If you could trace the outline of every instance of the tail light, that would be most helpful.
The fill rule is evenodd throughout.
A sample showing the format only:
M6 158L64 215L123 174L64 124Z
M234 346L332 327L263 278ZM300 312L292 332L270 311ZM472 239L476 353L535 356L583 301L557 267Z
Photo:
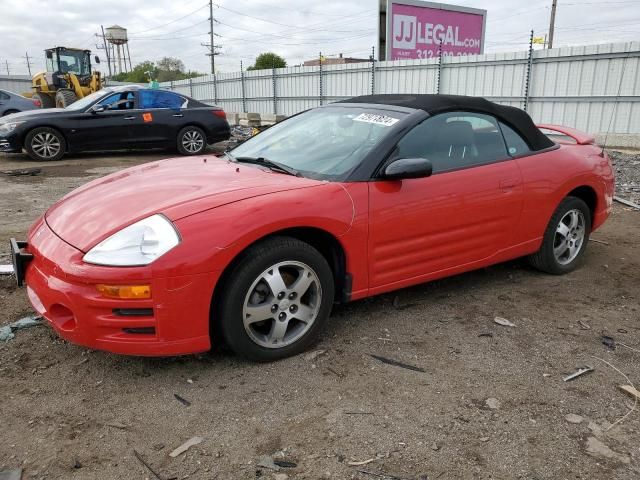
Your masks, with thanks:
M32 103L35 104L33 105L39 108L42 106L41 101L38 99L32 99Z
M215 110L211 112L216 116L226 120L226 113L222 110Z

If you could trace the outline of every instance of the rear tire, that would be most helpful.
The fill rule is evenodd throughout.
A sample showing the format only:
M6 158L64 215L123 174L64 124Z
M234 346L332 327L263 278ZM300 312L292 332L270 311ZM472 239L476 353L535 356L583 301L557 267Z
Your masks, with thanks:
M55 98L55 104L56 108L65 108L75 102L78 98L76 94L72 90L66 89L61 89L56 92Z
M24 146L28 154L33 160L42 161L56 161L62 158L66 150L66 142L62 134L58 131L52 128L46 127L41 127L31 130L26 136Z
M49 108L54 108L56 104L55 103L55 99L51 96L46 94L40 93L35 93L32 97L33 100L36 100L40 102L40 107L38 107L42 109Z
M196 155L201 154L206 150L207 144L206 134L201 128L194 126L187 126L180 130L177 137L177 150L183 155Z
M550 274L560 275L573 271L578 265L587 247L591 228L591 212L584 201L576 197L569 196L562 201L552 216L544 235L542 245L538 252L528 257L530 264L537 269Z
M220 330L226 343L235 353L254 361L263 362L276 360L300 353L309 347L317 338L331 311L334 298L334 281L332 272L325 258L311 245L290 237L272 237L246 250L227 276L221 294L217 295L213 321L217 323L212 331Z

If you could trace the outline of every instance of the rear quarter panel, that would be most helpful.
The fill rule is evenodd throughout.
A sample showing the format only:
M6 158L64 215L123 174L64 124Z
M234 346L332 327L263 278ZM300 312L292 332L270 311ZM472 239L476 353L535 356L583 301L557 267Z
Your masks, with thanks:
M522 175L524 187L524 201L516 243L531 243L531 252L536 251L541 243L544 232L553 213L563 199L573 190L582 186L592 187L596 194L596 203L593 228L598 228L611 210L614 184L613 170L608 156L600 157L600 147L593 145L564 144L553 150L517 159Z

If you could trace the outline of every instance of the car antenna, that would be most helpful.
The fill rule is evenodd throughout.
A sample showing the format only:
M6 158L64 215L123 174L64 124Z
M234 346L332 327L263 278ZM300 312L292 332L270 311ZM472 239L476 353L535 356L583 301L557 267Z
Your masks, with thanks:
M616 95L614 107L613 107L609 123L602 146L601 151L599 155L604 158L605 151L608 138L610 131L612 126L613 120L617 112L622 85L626 68L627 62L631 54L631 49L626 56L623 61L617 95ZM629 49L631 46L629 44Z

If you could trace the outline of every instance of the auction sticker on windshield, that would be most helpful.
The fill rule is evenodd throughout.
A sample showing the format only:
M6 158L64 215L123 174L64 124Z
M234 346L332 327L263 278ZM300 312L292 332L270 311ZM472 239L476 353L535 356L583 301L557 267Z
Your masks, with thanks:
M356 121L371 123L384 126L391 126L398 122L399 119L384 115L364 113L362 113L353 119Z

